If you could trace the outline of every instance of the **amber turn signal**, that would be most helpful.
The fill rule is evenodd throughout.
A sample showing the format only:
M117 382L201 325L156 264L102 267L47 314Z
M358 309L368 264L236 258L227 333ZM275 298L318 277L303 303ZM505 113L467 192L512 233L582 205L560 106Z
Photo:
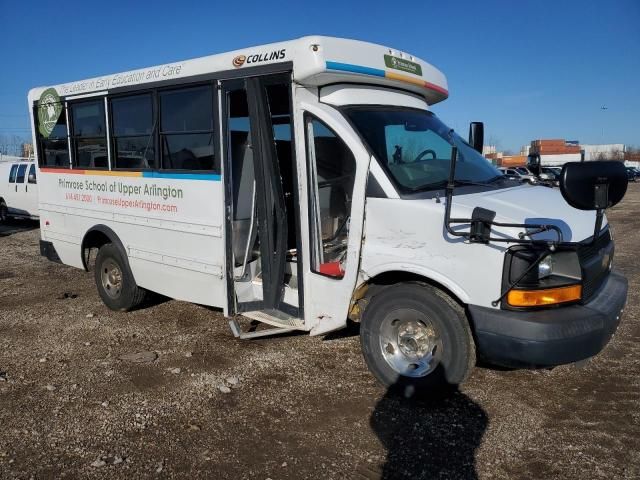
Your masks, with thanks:
M564 303L579 300L581 299L582 289L582 285L574 285L565 287L537 290L511 290L508 294L507 301L510 306L519 307L532 307L550 305Z

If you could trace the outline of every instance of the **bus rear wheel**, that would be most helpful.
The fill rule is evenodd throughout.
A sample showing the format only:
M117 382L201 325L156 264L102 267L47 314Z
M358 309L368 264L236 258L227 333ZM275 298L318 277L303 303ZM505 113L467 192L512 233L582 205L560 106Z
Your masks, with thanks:
M362 350L367 365L379 382L394 392L409 397L416 395L427 396L455 388L469 376L476 362L474 341L463 309L445 293L426 284L415 282L407 282L386 287L372 297L363 313L360 333Z
M98 292L106 306L112 310L117 311L129 311L140 305L144 300L146 292L145 290L137 286L132 275L119 250L114 244L110 243L101 246L96 257L94 276Z

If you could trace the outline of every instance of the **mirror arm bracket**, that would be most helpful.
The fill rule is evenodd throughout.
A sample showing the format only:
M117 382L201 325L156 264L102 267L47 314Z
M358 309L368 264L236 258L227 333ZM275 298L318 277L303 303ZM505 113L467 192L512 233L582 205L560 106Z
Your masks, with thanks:
M522 244L537 245L547 245L551 248L555 248L558 244L563 242L563 237L561 229L554 225L528 224L506 223L496 222L492 219L486 218L451 218L451 212L453 193L455 186L455 177L457 158L457 146L452 147L451 163L448 180L445 191L446 196L445 215L444 223L446 231L451 235L457 237L462 237L469 240L473 243L487 243L492 242ZM520 233L518 239L510 238L498 238L490 236L490 231L492 226L512 228L534 229L534 232L524 233ZM526 239L524 237L551 230L555 231L558 237L557 241ZM471 224L472 228L477 227L482 227L481 235L474 236L471 232L457 232L452 228L452 224Z
M594 244L597 240L602 226L605 210L609 205L609 183L596 183L594 186L594 202L596 210L596 219L594 228L594 232L591 243Z
M590 243L594 245L599 236L600 230L601 230L604 216L604 209L598 209L596 212L596 219L594 229L594 233L592 239Z

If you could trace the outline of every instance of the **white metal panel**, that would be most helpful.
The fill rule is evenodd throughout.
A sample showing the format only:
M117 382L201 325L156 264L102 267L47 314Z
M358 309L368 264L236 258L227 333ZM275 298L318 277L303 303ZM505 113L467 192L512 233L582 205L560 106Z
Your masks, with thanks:
M421 200L397 200L372 198L367 200L364 242L361 257L362 280L385 272L394 271L410 272L427 277L443 285L450 290L463 302L492 308L491 302L500 296L504 252L508 244L471 244L459 238L451 238L443 232L445 202L438 203L435 199ZM595 213L577 210L569 206L558 191L543 187L522 186L514 188L453 197L452 217L470 218L473 208L478 206L499 212L495 221L509 223L544 223L557 225L562 231L565 241L580 241L592 235L595 222ZM520 230L495 228L496 235L515 238ZM539 235L534 238L557 238L549 233Z
M431 105L448 97L448 87L446 78L442 72L421 59L389 47L355 40L320 36L309 36L293 40L245 48L225 53L149 67L51 86L62 96L78 98L82 95L92 94L116 88L147 84L166 80L185 79L195 76L237 69L240 77L243 68L289 62L293 62L294 80L299 83L315 86L347 81L400 87L425 97ZM385 54L419 65L422 71L421 75L385 66ZM29 92L29 104L33 104L47 87L36 87Z
M39 183L41 200L41 233L44 240L52 241L64 263L82 268L81 243L85 233L95 225L105 225L114 231L126 249L134 277L139 286L178 299L220 307L226 306L226 282L224 278L224 253L225 245L222 235L224 216L223 186L218 175L205 175L198 181L198 174L181 178L126 176L132 172L115 172L85 171L78 175L77 171L44 169L40 171Z
M423 97L405 92L380 87L359 85L346 85L329 85L320 89L320 101L329 104L337 106L350 105L388 105L399 106L424 110L429 110L428 105Z
M10 183L9 180L11 168L15 165L18 165L18 163L10 162L3 163L0 166L0 196L4 201L8 208L11 208L11 205L15 202L16 192L16 183Z
M66 96L65 100L75 100L79 99L90 98L98 96L106 96L108 93L108 91L97 91L99 92L94 92L86 94L78 95Z
M625 144L583 144L579 146L585 153L585 161L591 161L596 160L603 156L606 159L614 159L611 157L618 155L623 154L625 150Z
M568 162L577 162L581 161L581 156L578 152L573 154L556 154L542 155L540 156L541 164L544 166L563 165Z
M31 161L34 159L28 159L30 158L16 156L4 155L0 152L0 162L18 162L22 161L23 162Z

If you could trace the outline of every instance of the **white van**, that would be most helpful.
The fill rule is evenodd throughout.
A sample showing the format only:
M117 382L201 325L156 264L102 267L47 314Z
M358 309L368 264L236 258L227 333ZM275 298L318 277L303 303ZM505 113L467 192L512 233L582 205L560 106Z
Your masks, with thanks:
M627 189L617 168L591 162L588 168L565 167L562 192L508 180L482 156L482 124L473 124L469 143L442 122L430 109L449 95L445 74L407 52L359 41L315 36L49 87L35 88L28 93L40 171L41 251L48 258L89 270L91 250L97 251L94 272L97 289L105 304L116 311L136 308L148 291L222 309L236 335L243 338L300 330L319 335L345 327L348 318L361 322L362 352L371 371L382 383L415 389L458 384L468 376L478 356L500 364L546 367L584 359L599 353L616 329L627 295L627 279L612 271L613 239L602 210L620 200ZM233 317L239 314L275 327L255 332L242 332Z
M523 182L527 182L533 184L537 183L536 177L529 172L526 168L522 167L518 167L510 168L501 167L497 169L504 174L513 178L520 178Z
M24 161L10 162L4 162L0 163L0 223L4 222L10 217L38 219L38 203L37 170L35 162L25 158Z

